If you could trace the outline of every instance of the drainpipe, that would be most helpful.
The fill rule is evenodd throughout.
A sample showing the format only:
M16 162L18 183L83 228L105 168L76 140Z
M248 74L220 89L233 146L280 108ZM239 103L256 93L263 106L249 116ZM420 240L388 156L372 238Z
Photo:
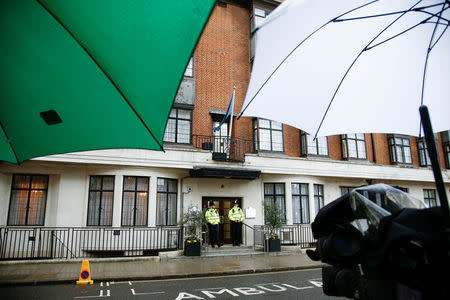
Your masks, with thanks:
M369 134L371 135L372 149L374 163L377 163L376 154L374 140L374 135L373 133Z
M189 194L191 192L190 190L186 192L183 191L183 180L191 177L189 176L187 176L180 179L181 193L180 202L181 200L180 207L180 217L181 219L184 213L184 194Z

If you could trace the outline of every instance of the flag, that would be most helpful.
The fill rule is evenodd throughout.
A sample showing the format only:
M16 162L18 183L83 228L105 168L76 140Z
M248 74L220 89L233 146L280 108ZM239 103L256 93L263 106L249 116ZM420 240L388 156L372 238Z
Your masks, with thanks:
M234 104L235 90L233 90L232 96L230 100L230 102L228 108L224 117L218 126L213 129L215 131L221 130L220 129L223 124L231 114L232 117Z

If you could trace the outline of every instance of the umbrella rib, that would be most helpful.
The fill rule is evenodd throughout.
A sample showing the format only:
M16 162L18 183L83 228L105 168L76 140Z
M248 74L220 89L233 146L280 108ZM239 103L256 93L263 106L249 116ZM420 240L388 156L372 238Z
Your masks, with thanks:
M372 42L373 42L384 32L401 18L409 11L410 11L421 2L423 1L421 0L417 2L406 11L399 16L388 25L375 36L361 51L353 61L344 74L339 83L327 107L315 134L314 138L316 138L326 117L331 106L342 84L349 72L352 68L361 55L365 52Z
M301 45L322 28L331 23L336 19L350 13L363 7L367 6L376 2L380 0L375 0L368 3L362 5L358 7L352 9L338 16L327 22L312 32L295 47L291 51L279 64L272 72L257 91L247 104L241 111L236 120L239 120L242 115L249 106L253 101L266 84L272 77L276 72L284 63ZM266 24L264 22L263 26ZM260 27L256 29L258 30Z
M150 134L154 139L162 151L164 151L163 147L156 138L153 133L133 106L126 97L117 85L97 61L85 47L75 36L61 21L61 20L42 3L41 0L35 0L59 23L66 31L82 48L108 79L122 97L126 102Z
M410 10L399 11L382 14L373 15L365 16L350 18L341 19L337 19L333 22L340 22L357 20L371 18L382 17L391 15L400 14L407 12L414 11L420 12L428 14L432 14L430 12L426 11L425 10L425 9L434 7L439 6L446 3L442 2L437 4L425 6L417 8ZM447 20L443 18L444 20L449 21Z
M397 34L378 43L372 46L366 48L366 50L369 50L378 46L401 35L417 27L422 24L426 23L431 19L436 16L440 15L444 11L448 9L450 7L446 7L448 8L443 9L439 12L427 18L413 26ZM435 29L439 23L440 22L433 22L431 23L435 24ZM441 19L439 16L438 19Z
M18 165L20 165L20 161L13 147L6 131L2 123L3 122L0 122L0 126L2 129L9 145L16 159Z
M429 56L432 49L433 44L434 36L435 36L438 25L437 23L436 23L433 29L430 39L426 56L425 61L424 67L422 84L421 99L421 105L423 105L424 91L425 82L427 69ZM441 12L438 14L441 15L444 10L445 4L444 2ZM442 35L441 35L438 40L439 40ZM446 30L448 27L447 25L447 27Z

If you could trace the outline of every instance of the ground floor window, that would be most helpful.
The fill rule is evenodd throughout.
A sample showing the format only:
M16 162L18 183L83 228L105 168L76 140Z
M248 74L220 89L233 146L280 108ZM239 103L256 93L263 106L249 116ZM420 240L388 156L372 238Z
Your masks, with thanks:
M285 184L283 183L264 183L264 201L266 205L277 205L280 209L280 213L281 213L280 217L283 221L283 223L286 223L286 219L285 198Z
M156 225L164 225L168 226L177 224L177 179L157 178L157 208Z
M44 222L49 178L48 175L15 174L14 174L13 176L8 217L8 222L6 223L10 226L25 226L30 225L39 226L43 226Z
M147 219L148 206L149 184L149 177L142 177L124 176L123 187L122 210L122 226L146 226L148 218Z
M324 186L320 184L314 184L314 194L315 208L316 216L318 212L324 205Z
M424 196L424 201L427 206L430 207L438 206L437 201L436 194L436 190L434 189L425 189L423 190Z
M355 188L357 187L341 186L340 188L341 192L341 196L342 196L348 193Z
M114 195L114 176L90 176L89 190L88 209L88 215L87 226L112 226L113 205Z
M293 223L310 223L309 212L309 197L308 184L304 183L292 183L291 187L292 191L292 199L293 219Z

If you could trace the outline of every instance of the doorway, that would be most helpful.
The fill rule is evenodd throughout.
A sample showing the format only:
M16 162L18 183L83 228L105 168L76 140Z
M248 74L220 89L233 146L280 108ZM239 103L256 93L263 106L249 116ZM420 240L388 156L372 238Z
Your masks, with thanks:
M242 198L236 197L202 197L202 208L204 212L209 208L208 205L209 201L214 201L216 208L219 212L220 220L221 221L219 226L220 236L221 241L225 244L231 244L232 242L231 237L231 233L230 222L228 218L228 214L229 210L233 207L233 200L239 200L239 206L242 207Z

